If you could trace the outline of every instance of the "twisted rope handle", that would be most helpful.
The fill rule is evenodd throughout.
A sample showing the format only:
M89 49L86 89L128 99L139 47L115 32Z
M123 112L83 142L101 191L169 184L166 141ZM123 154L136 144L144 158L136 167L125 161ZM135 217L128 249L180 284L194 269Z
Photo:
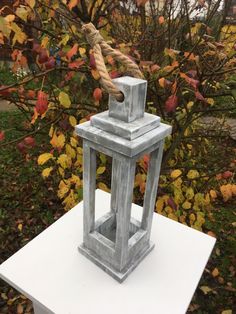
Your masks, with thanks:
M103 87L107 92L115 97L117 101L123 101L124 97L122 92L114 85L109 75L104 62L103 54L112 56L115 60L123 64L127 69L133 77L139 78L143 78L143 76L137 64L136 64L129 58L123 54L119 51L112 48L106 43L104 39L99 32L92 23L82 25L82 30L85 35L88 42L92 48L94 52L94 56L96 64L96 66L101 78L101 83Z

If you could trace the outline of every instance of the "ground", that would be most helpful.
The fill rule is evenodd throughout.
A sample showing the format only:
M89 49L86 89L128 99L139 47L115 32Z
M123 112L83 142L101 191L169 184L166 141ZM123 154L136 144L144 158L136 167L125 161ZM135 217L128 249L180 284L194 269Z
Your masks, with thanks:
M46 181L41 178L39 168L35 166L39 150L47 145L47 141L44 134L41 134L36 137L37 148L30 151L30 154L23 154L18 151L15 145L8 146L0 149L0 176L1 180L0 199L0 226L1 236L0 241L1 253L1 263L9 257L57 219L66 212L64 210L56 195L52 194L53 188L51 181ZM235 247L236 249L235 236L236 218L235 214L236 203L232 201L229 203L215 203L214 209L208 213L206 223L204 228L204 232L210 232L210 234L217 237L217 242L212 255L207 265L191 304L188 313L205 314L212 313L231 314L235 311L233 300L236 290L235 274L236 256ZM33 313L31 302L8 285L1 281L1 290L0 313L15 313L19 314L24 313ZM7 133L9 141L15 139L22 130L27 132L27 125L22 124L22 119L16 111L9 112L0 112L0 129L7 129L12 131ZM14 130L14 125L18 127L19 131Z

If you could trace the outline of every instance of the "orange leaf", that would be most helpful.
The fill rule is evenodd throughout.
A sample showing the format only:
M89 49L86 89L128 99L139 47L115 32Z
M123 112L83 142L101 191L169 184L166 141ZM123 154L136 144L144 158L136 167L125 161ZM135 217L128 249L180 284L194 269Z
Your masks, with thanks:
M160 25L164 23L165 21L164 17L162 16L161 15L158 19L158 21Z
M71 11L73 7L74 8L79 2L79 0L70 0L69 5L68 3L68 7Z
M71 59L77 52L78 48L78 44L74 44L74 46L68 51L66 55L69 61L71 61Z
M93 97L97 103L98 102L101 100L102 96L102 90L100 88L96 88L93 93Z

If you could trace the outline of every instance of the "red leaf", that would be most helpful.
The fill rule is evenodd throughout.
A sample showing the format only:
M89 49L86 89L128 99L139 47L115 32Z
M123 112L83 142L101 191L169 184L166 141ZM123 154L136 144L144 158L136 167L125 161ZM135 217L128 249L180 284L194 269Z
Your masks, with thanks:
M26 147L24 143L25 142L19 142L17 145L17 148L23 155L26 151Z
M34 147L36 143L35 144L35 139L33 137L29 136L30 137L26 137L23 142L25 142L23 143L30 147Z
M78 44L74 44L74 46L68 51L66 55L69 61L71 61L71 58L75 55L76 55L78 48Z
M109 73L109 74L112 79L120 77L120 74L115 70L114 70Z
M195 94L196 98L201 101L205 103L207 103L207 101L199 91L196 91Z
M5 138L5 132L4 131L0 131L0 141L3 141Z
M96 62L93 54L90 54L90 66L92 69L96 69Z
M48 107L48 95L42 91L38 91L38 95L36 105L36 111L39 112L37 113L41 115L43 114L47 111Z
M178 97L175 95L171 95L167 100L165 104L165 109L167 112L171 112L175 111L176 108L178 104Z
M189 77L189 76L184 73L180 73L180 76L185 79L186 82L190 85L196 90L199 84L199 81Z
M94 96L95 101L99 102L101 100L102 96L102 90L100 88L96 88L93 93L93 98Z
M78 68L82 65L85 63L84 62L83 60L77 60L79 61L75 61L68 64L68 67L72 69L75 68L79 69Z
M227 179L233 176L233 173L230 171L226 171L222 174L222 178Z

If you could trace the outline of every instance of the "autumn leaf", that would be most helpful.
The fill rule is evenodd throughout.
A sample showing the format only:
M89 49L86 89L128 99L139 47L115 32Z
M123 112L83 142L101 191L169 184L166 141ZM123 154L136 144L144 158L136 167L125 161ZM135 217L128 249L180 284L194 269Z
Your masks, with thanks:
M81 67L81 64L82 66L85 62L82 60L75 60L77 61L70 62L68 65L69 68L73 69L77 69Z
M16 11L16 15L20 18L26 22L27 22L27 20L29 12L30 9L22 5L18 6L20 7L17 7Z
M42 165L44 164L49 160L53 158L54 158L52 154L50 153L45 153L41 154L38 158L38 165Z
M98 188L106 192L110 192L110 190L107 186L107 185L102 182L99 182L98 184Z
M99 102L102 98L102 90L99 88L95 88L94 92L93 93L93 97L96 102Z
M13 45L15 45L16 41L21 44L22 44L26 41L27 37L26 35L17 24L13 22L10 27L11 29L15 34L12 40Z
M99 175L100 175L104 173L106 169L106 167L102 166L98 168L96 172L98 176Z
M61 154L58 158L57 162L63 169L70 168L72 164L72 161L70 157L65 154Z
M178 169L174 170L171 172L171 177L172 179L176 179L178 177L182 174L182 171Z
M100 79L100 75L98 71L96 69L92 69L91 72L92 75L95 80L99 80Z
M214 268L212 272L212 276L215 277L217 277L219 275L219 271L218 268Z
M68 184L63 180L61 180L59 184L59 188L57 194L60 199L62 199L68 192L70 188L70 183Z
M50 168L45 168L42 172L42 174L43 178L47 178L50 174L53 169L53 167L48 167Z
M72 10L79 2L79 0L70 0L68 4L69 11L70 10Z
M205 295L212 291L212 289L210 287L206 286L201 286L200 289Z
M76 118L73 116L69 116L69 122L72 127L75 127L77 124Z
M35 108L36 108L37 113L41 115L42 115L47 111L48 107L48 95L44 92L40 90L41 91L38 91L37 99Z
M65 138L64 134L60 133L58 136L56 133L54 133L52 138L50 142L51 144L54 148L58 148L60 149L64 147L65 143Z
M59 101L62 106L66 108L70 108L71 104L71 102L68 94L64 92L60 92L59 97Z
M37 0L25 0L26 2L30 7L32 9L35 7L36 1Z
M164 17L162 16L161 15L158 19L158 22L160 25L164 23L165 21Z
M199 177L199 172L196 170L189 170L187 174L187 177L190 179L195 179Z
M69 61L71 61L71 58L75 55L77 54L78 46L78 44L74 44L74 46L68 51L66 55Z
M171 112L175 111L176 108L178 104L178 99L176 95L171 95L167 100L165 104L165 109L167 112Z
M75 196L74 191L75 190L71 189L68 196L66 197L62 203L65 205L65 210L69 210L76 205L76 200Z
M5 138L5 132L4 131L0 131L0 141L3 141Z
M205 103L207 103L207 99L204 98L202 94L198 91L196 91L195 94L196 99L197 99Z

